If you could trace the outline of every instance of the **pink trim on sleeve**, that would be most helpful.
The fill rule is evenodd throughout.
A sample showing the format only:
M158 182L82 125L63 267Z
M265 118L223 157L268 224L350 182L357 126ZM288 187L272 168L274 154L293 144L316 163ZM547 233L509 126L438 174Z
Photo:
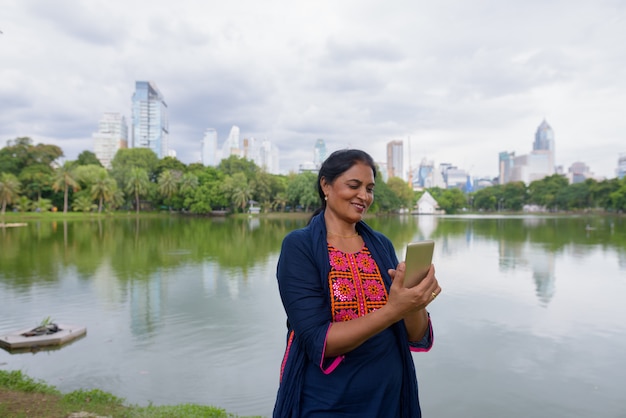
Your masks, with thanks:
M428 340L431 343L426 347L416 347L412 345L409 345L410 351L413 352L428 352L432 348L434 341L434 337L431 320L429 315L428 322L428 331L429 335Z
M343 360L345 357L343 354L334 358L328 366L324 366L325 361L325 357L326 341L328 337L328 333L332 324L331 322L328 328L324 342L323 353L322 351L321 361L319 366L323 373L327 375L333 372Z

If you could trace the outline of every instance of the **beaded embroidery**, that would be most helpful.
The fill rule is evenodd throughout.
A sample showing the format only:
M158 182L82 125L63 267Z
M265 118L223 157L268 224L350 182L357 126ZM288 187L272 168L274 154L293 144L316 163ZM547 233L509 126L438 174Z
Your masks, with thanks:
M332 317L334 322L351 320L380 308L386 303L388 294L379 270L369 251L365 245L357 254L345 253L328 244L329 257L331 269L328 276L330 291Z

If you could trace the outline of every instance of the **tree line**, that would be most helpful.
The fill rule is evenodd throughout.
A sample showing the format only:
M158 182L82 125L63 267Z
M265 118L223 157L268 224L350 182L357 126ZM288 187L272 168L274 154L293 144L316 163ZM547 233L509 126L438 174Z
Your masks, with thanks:
M24 212L29 211L71 210L85 212L110 212L118 210L170 210L202 215L218 211L230 213L244 213L253 201L263 212L312 211L320 204L316 188L316 174L309 172L280 175L267 173L252 161L235 156L222 160L217 167L205 166L199 163L185 164L173 157L158 158L151 150L142 148L120 149L112 160L110 169L105 169L92 151L82 151L75 160L58 164L64 154L61 148L55 145L35 144L28 136L10 140L0 151L0 213L4 214L7 209ZM521 211L530 204L543 211L574 211L598 209L610 212L623 212L626 208L626 178L599 181L588 179L581 183L569 184L565 177L556 174L530 183L516 182L492 186L468 194L458 189L433 188L427 189L446 213L469 211L493 212L500 211ZM400 210L413 208L424 191L414 192L407 182L395 176L385 181L378 175L374 203L369 211L375 213L392 213Z
M235 156L222 160L217 167L205 166L199 163L185 164L173 157L158 158L154 152L145 148L120 149L113 158L110 169L105 169L92 151L82 151L74 161L59 162L63 156L62 148L54 145L34 144L28 136L9 141L0 151L0 210L2 214L8 209L22 212L60 210L65 213L70 210L84 212L109 212L119 210L162 210L181 211L194 214L208 214L214 211L224 211L228 213L241 213L247 211L251 201L264 212L313 211L319 204L316 186L317 175L310 172L277 175L266 172L252 161ZM376 186L376 197L372 212L393 212L412 203L414 196L407 183L398 178L393 178L386 183L379 179Z

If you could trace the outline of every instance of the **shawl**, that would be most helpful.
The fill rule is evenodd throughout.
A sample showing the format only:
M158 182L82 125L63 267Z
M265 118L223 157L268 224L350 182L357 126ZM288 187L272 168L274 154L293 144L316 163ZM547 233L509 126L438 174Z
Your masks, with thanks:
M328 277L330 266L328 255L324 217L324 211L313 217L306 227L290 232L283 241L277 268L277 277L282 301L288 316L287 321L287 345L281 368L280 382L273 413L273 418L297 418L300 410L300 395L302 390L304 369L307 361L318 363L325 373L329 373L343 360L342 356L334 358L328 372L324 370L328 359L324 360L324 346L326 334L332 322L330 307ZM397 343L400 348L403 369L402 394L402 418L416 418L421 416L416 375L404 321L399 321L391 326ZM398 262L395 250L390 240L381 233L373 230L363 220L356 223L356 230L362 237L366 245L377 264L386 286L390 288L392 280L386 270L397 267ZM322 318L307 314L307 283L314 289L324 288L327 301L328 317ZM283 282L287 280L302 280L304 290L298 293L291 291ZM286 271L298 271L297 278L292 274L286 278ZM432 328L430 330L430 344L432 344Z

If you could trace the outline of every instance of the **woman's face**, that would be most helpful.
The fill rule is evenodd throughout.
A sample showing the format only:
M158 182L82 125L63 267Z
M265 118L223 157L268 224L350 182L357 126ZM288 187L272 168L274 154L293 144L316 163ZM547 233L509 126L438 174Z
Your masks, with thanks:
M368 165L358 161L356 164L335 179L332 184L327 183L323 177L321 180L322 189L327 197L326 206L326 210L331 212L340 219L350 223L355 223L361 220L366 211L372 204L374 197L373 193L375 182L372 168Z

